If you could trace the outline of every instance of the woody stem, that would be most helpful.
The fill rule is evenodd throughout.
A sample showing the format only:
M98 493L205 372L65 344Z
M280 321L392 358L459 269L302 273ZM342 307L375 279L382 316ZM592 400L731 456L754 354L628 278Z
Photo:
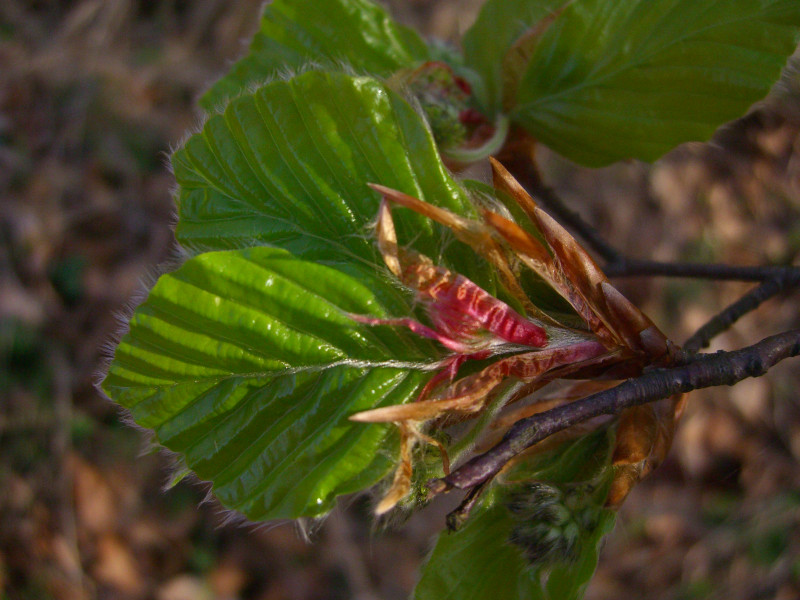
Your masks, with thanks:
M521 420L514 424L499 443L488 451L473 458L443 478L432 480L428 486L433 493L439 493L453 488L468 489L488 481L498 474L508 461L528 448L557 432L595 417L616 414L627 408L659 400L675 394L713 386L732 385L746 378L761 376L780 361L800 354L800 328L767 338L751 346L735 351L710 354L685 355L683 363L673 367L648 371L615 387Z
M708 346L713 338L725 331L741 317L749 312L753 311L765 301L782 292L800 286L800 269L794 269L781 276L777 276L767 280L752 289L712 318L695 332L685 343L683 347L685 352L694 353Z
M800 268L787 266L745 266L710 263L677 263L638 259L625 256L622 252L610 244L578 213L569 208L553 188L546 185L535 163L525 157L508 159L504 163L513 176L562 223L566 225L581 237L593 251L605 261L603 269L608 277L657 276L739 281L757 281L761 282L774 278L797 277L800 272Z

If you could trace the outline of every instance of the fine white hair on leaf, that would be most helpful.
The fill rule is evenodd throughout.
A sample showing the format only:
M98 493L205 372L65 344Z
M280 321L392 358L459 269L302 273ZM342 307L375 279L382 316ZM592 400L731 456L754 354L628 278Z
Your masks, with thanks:
M128 300L118 309L111 313L117 326L108 337L100 346L100 357L98 361L98 367L93 377L93 385L102 397L108 399L101 385L107 374L114 357L115 351L122 339L128 332L130 328L130 321L137 307L145 300L157 277L154 273L146 272L140 279L139 285Z
M474 205L498 214L508 220L514 222L515 220L509 209L495 197L480 191L475 190L470 193L470 197Z
M344 58L327 58L321 57L314 60L309 60L301 65L282 65L271 74L245 83L234 93L221 99L211 108L202 113L206 119L212 116L223 114L229 105L242 96L256 93L265 86L278 81L289 81L305 73L313 71L322 72L338 72L353 77L364 77L375 78L374 73L370 73L365 69L357 69ZM202 92L201 96L212 89L217 84L217 80Z

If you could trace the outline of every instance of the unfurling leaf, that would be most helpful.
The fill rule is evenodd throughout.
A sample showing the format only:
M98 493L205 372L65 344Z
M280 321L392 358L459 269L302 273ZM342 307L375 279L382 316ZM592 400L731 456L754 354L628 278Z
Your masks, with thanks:
M376 223L377 244L390 271L415 294L417 301L425 308L432 327L405 316L386 318L350 315L355 321L373 326L407 328L418 335L435 340L453 353L442 362L442 370L429 381L414 403L363 411L350 418L365 423L395 422L401 429L402 453L393 484L378 509L382 514L410 492L412 469L410 447L414 440L423 441L420 426L438 419L445 423L483 413L489 406L501 385L508 380L521 382L529 391L555 379L593 377L599 374L637 374L646 366L671 362L674 347L654 324L611 285L601 270L574 238L546 214L499 163L492 161L496 189L513 197L530 220L528 230L486 208L481 222L466 218L383 186L371 186L384 196ZM522 315L468 279L434 263L430 258L401 246L394 228L390 204L397 204L442 223L499 270L507 290L517 299L523 289L517 278L514 265L526 265L571 304L584 323L584 328L575 328L536 308ZM651 418L643 429L631 413L624 418L615 459L621 465L625 459L635 463L633 448L648 452L641 460L653 466L669 448L676 411L668 408L657 413L646 412ZM635 473L620 466L614 485L617 490L624 476L633 483L653 468L644 466ZM490 362L477 372L459 377L459 370L472 361ZM522 297L521 307L535 306L532 298ZM531 227L543 240L528 232Z
M337 495L354 492L378 482L392 466L380 450L394 439L386 427L361 428L346 419L353 412L413 400L429 373L421 369L433 350L425 341L400 330L370 328L354 322L346 315L351 312L393 312L409 308L378 275L353 277L332 268L301 260L280 249L258 247L249 249L207 253L190 259L178 270L162 277L132 317L130 330L119 345L102 389L128 410L136 423L154 431L155 439L178 455L199 477L212 482L214 492L224 505L254 520L316 516L329 512Z

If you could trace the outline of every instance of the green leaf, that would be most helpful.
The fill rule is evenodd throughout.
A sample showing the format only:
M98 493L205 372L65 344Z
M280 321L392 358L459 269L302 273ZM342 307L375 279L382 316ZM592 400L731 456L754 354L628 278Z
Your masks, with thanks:
M422 577L415 590L413 597L417 600L470 600L489 599L494 600L523 598L530 600L541 598L541 587L529 569L523 554L519 549L508 542L514 524L506 508L502 504L481 509L470 517L465 526L456 533L445 532L440 535L436 545L422 572Z
M610 510L603 510L592 532L582 540L581 550L574 563L554 565L547 576L546 593L545 597L549 600L578 600L582 598L589 582L597 567L600 549L604 537L612 531L616 520L616 513Z
M518 465L505 478L509 481L528 481L532 483L496 484L481 505L458 532L442 532L423 572L413 597L418 600L492 600L518 598L534 600L579 600L596 568L600 541L613 528L615 513L603 507L611 475L610 460L614 442L613 430L601 430L570 442ZM536 563L529 562L522 544L537 541L546 542L533 549L538 554ZM548 493L561 495L553 511L548 511L544 503Z
M330 509L335 497L374 485L393 466L387 451L394 444L390 427L352 423L347 417L360 410L411 401L431 372L419 369L437 353L433 345L401 328L364 326L352 320L346 312L383 316L409 312L406 300L377 274L365 272L356 278L331 268L304 261L276 248L258 247L234 251L205 253L188 260L178 271L162 276L131 320L130 329L118 347L102 389L129 411L136 424L153 431L158 442L178 455L201 479L211 481L215 495L224 505L256 520L322 515Z
M463 39L464 64L481 76L478 80L472 79L474 91L487 114L493 116L501 110L503 93L503 62L506 55L516 41L529 30L562 6L566 0L486 0L475 22L466 32Z
M610 511L604 511L595 529L583 542L583 551L574 563L555 565L546 578L528 563L522 551L508 541L516 524L505 506L498 504L480 510L468 520L464 528L455 533L447 532L441 534L434 550L423 570L421 579L413 596L416 600L501 600L523 598L527 600L577 600L583 596L586 585L596 569L599 547L603 537L613 529L615 514Z
M287 72L305 69L310 64L338 69L346 65L360 73L387 76L399 69L429 59L429 51L415 31L394 22L384 9L369 0L276 0L265 6L259 29L252 42L248 54L233 65L230 71L207 91L199 103L207 110L212 110L256 84L260 84Z
M235 248L257 244L269 244L283 247L300 257L349 269L355 264L382 265L368 226L376 218L380 196L366 185L371 182L394 188L462 215L475 215L467 195L444 168L425 122L406 101L376 80L337 73L309 72L290 80L275 82L231 102L223 114L211 116L201 132L191 137L172 159L179 190L179 221L176 234L181 244L195 251ZM443 228L406 209L394 210L399 238L440 263L447 264L491 291L491 277L485 264Z
M604 166L620 159L633 158L652 161L679 144L693 140L707 140L718 126L739 116L770 91L788 57L797 46L800 23L800 4L795 0L633 0L610 2L605 0L579 0L570 4L541 37L518 89L517 105L510 116L540 141L572 160L591 166Z

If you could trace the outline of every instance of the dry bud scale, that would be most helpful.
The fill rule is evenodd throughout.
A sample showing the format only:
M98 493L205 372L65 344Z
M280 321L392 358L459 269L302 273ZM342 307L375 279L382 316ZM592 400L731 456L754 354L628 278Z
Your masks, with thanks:
M452 353L444 359L442 369L430 379L414 403L373 409L350 416L353 421L394 423L399 427L401 440L400 461L390 488L376 508L377 515L387 512L408 494L411 486L413 445L417 442L435 443L442 451L445 473L450 468L445 447L422 431L427 423L441 423L441 417L465 419L485 411L500 384L510 378L524 384L511 400L517 400L555 379L617 379L638 374L649 365L668 365L674 361L674 346L650 320L611 285L599 267L571 235L536 205L531 197L497 161L492 161L494 187L498 193L507 194L518 204L542 239L499 213L482 209L483 222L470 220L383 186L371 185L383 196L376 224L377 245L388 268L401 283L411 289L429 317L431 328L409 317L382 319L361 315L350 315L356 321L375 326L404 326L419 335L435 340ZM508 292L525 308L524 316L465 277L433 263L430 258L399 246L391 214L391 204L411 209L446 226L496 268ZM606 504L618 507L635 483L659 464L668 450L683 403L682 398L670 398L621 414L613 460L616 472ZM516 275L520 265L532 270L570 304L586 326L577 328L541 310L525 295ZM478 372L457 379L460 367L467 361L497 359Z

